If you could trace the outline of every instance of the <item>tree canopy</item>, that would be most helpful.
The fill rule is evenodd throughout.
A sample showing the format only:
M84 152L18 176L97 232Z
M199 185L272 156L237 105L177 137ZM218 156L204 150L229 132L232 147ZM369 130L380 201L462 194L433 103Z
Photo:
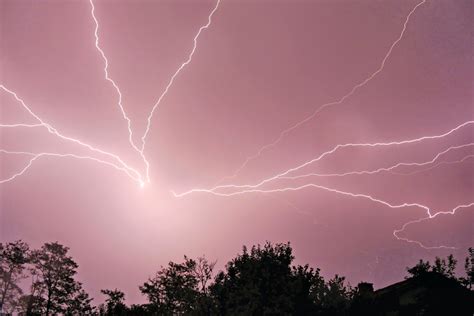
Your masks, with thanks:
M325 315L375 315L373 284L361 282L357 287L351 287L343 276L337 275L327 280L321 275L320 269L304 265L293 265L294 255L290 244L273 244L269 242L249 248L244 246L241 252L227 263L223 271L214 272L215 262L208 261L204 256L194 259L184 256L183 262L169 262L167 266L160 268L138 288L148 302L140 305L127 306L125 293L118 289L101 289L105 302L95 307L92 299L76 279L78 265L69 254L69 248L56 242L46 243L40 248L31 250L24 241L0 244L0 310L1 314L36 315L169 315ZM466 275L459 278L455 275L457 260L451 255L446 258L435 258L434 264L421 260L416 265L407 268L407 281L412 280L415 285L437 275L451 285L455 284L466 291L472 293L474 270L474 250L470 248L464 264ZM27 278L31 280L28 293L24 284ZM457 288L454 296L464 295ZM430 306L420 305L424 310Z

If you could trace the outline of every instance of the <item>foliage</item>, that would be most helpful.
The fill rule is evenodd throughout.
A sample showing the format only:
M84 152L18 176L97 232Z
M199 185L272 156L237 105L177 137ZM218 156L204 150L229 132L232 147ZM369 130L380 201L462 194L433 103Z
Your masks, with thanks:
M172 314L177 315L184 314L199 313L210 308L210 304L207 298L208 283L212 277L212 273L215 263L210 263L204 258L198 258L197 261L184 256L184 262L180 263L169 262L168 267L164 268L157 272L155 276L139 287L141 292L148 298L149 303L148 307L149 311L160 314Z
M451 253L446 259L442 258L436 257L433 265L428 261L424 261L420 259L416 265L412 267L407 267L407 271L410 276L406 278L412 277L416 277L424 274L430 272L434 272L442 275L448 278L452 279L456 279L455 273L457 261ZM469 285L468 279L470 274L472 279L474 266L474 252L472 248L469 248L469 257L466 258L465 268L468 278L461 277L459 281L467 286Z
M457 262L458 261L454 258L452 254L447 257L447 259L441 259L438 257L436 257L435 262L432 268L432 271L435 272L442 274L450 278L455 278L455 270Z
M220 272L217 276L214 285L210 288L217 302L218 308L220 314L272 314L279 312L283 314L291 313L294 308L290 297L294 295L289 285L291 282L291 263L294 258L292 254L292 250L289 244L279 244L272 246L269 242L262 247L258 246L253 246L249 252L245 246L242 253L228 263L225 272Z
M111 290L105 289L107 290L101 290L101 293L107 296L105 301L105 305L100 306L100 315L128 315L128 309L125 303L125 294L121 291L117 289Z
M93 299L89 297L88 293L81 288L79 288L74 294L72 298L67 302L66 315L95 315L95 307L92 306L91 303ZM79 285L80 287L80 283L76 283Z
M360 283L356 289L347 284L344 277L337 275L327 281L322 277L319 269L304 265L292 265L294 258L290 244L272 244L268 242L262 246L244 247L241 253L227 263L224 270L214 275L215 262L210 262L204 257L192 259L185 256L182 263L169 262L138 288L147 299L147 304L126 306L124 293L117 289L100 291L106 296L105 303L96 308L92 304L92 299L75 279L78 266L69 253L70 249L56 242L46 243L39 249L31 250L25 242L15 241L4 244L0 243L0 285L1 313L35 316L40 315L116 315L120 316L173 315L313 315L317 316L375 314L378 306L374 305L374 293L372 283ZM455 271L457 262L452 254L445 258L436 257L434 263L421 260L414 266L407 269L411 283L438 279L453 287L452 295L458 297L467 295L459 284L472 290L474 282L474 249L470 248L464 265L466 276L456 278ZM431 308L439 309L439 299L431 297L430 305L419 307L427 312ZM29 293L24 294L26 277L30 278Z
M226 271L218 274L211 290L216 302L219 314L272 315L277 314L294 315L292 314L337 315L343 313L349 305L351 289L345 285L343 277L336 276L326 283L320 273L319 269L314 270L307 265L303 266L290 266L294 258L290 244L279 244L273 245L267 242L263 247L259 245L251 248L250 252L244 247L243 252L227 264Z
M41 310L45 315L56 314L63 314L72 309L83 307L89 310L88 304L88 300L83 292L79 283L73 280L78 266L74 260L67 254L70 249L56 242L51 243L46 243L38 250L34 250L31 257L33 268L37 276L33 285L38 291L37 296L43 298L44 304Z
M17 302L14 300L22 294L22 291L18 284L23 279L26 277L24 273L26 265L29 261L29 246L24 242L20 240L11 242L4 245L0 242L0 312L7 312L11 313L15 309Z
M323 314L328 315L341 315L345 313L349 308L353 291L351 287L345 284L345 277L342 277L336 274L334 277L327 282L324 289L321 309L323 310Z
M469 248L468 251L468 255L465 259L464 270L465 268L466 277L462 277L461 276L460 281L463 285L472 290L474 286L474 248Z
M410 268L408 267L407 266L407 271L410 275L412 277L416 277L428 272L432 269L431 265L429 261L424 262L421 258L418 263L414 266Z

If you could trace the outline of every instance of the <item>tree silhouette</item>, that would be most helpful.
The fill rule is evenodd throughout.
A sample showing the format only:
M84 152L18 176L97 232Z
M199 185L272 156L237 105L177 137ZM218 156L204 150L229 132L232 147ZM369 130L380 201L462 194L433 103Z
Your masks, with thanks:
M436 257L435 262L432 268L432 271L435 272L442 274L450 278L455 278L455 270L457 262L457 261L452 254L447 257L447 259L442 259L438 257Z
M303 266L291 266L293 259L292 249L289 243L273 245L267 242L262 248L260 245L251 247L250 253L245 246L242 253L228 263L225 271L219 273L211 287L211 292L216 302L218 314L263 315L275 315L279 314L298 315L338 315L345 312L349 306L351 289L344 284L344 278L337 275L326 284L318 269L314 270L307 265Z
M408 277L416 277L425 274L429 272L434 272L442 275L449 278L455 278L455 272L457 261L451 253L446 259L442 258L436 257L433 265L431 265L429 261L424 262L421 258L416 265L411 268L407 267L407 272L411 275Z
M24 273L26 265L29 261L29 246L24 242L20 240L4 244L0 243L0 312L12 312L18 300L22 293L22 291L18 283L26 277Z
M465 268L466 277L462 277L460 278L460 282L469 289L473 289L474 283L474 248L469 248L468 251L468 255L465 259L464 270Z
M91 304L93 299L89 297L88 293L84 291L81 287L80 283L77 283L79 287L75 292L73 296L67 303L66 311L66 315L95 315L95 308Z
M374 307L375 300L373 284L365 282L360 282L354 290L353 288L352 296L352 300L351 305L349 309L349 315L363 315L370 316L377 315L375 312L375 305Z
M292 283L291 283L294 295L294 313L297 315L314 315L321 311L322 303L324 299L324 294L325 284L324 279L320 274L320 268L314 269L306 265L302 266L300 265L292 268Z
M456 278L455 271L457 262L452 254L445 258L436 257L433 264L420 260L415 266L407 268L408 276L406 280L375 291L372 284L361 282L355 289L346 283L344 277L337 275L327 281L320 275L320 269L304 265L292 265L294 258L290 243L272 245L269 241L262 246L243 247L242 252L228 262L224 270L213 277L215 263L201 257L195 260L185 256L182 263L169 262L138 288L148 300L147 304L126 306L124 293L117 289L100 291L106 296L105 303L96 308L92 306L92 300L79 283L74 279L78 266L68 253L68 248L56 242L44 244L40 249L30 251L27 244L21 241L0 244L0 298L2 315L85 315L118 316L175 315L314 315L319 316L380 315L389 313L407 314L446 315L457 309L460 315L471 315L474 311L474 293L471 289L474 282L474 249L470 247L465 263L466 276ZM23 295L19 283L29 275L31 279L30 293ZM22 281L23 290L28 286Z
M116 315L118 316L123 315L128 315L128 309L125 303L125 294L121 291L117 289L111 290L105 289L107 290L101 290L101 293L107 296L105 302L105 306L101 306L100 315Z
M416 277L424 274L428 272L432 269L431 265L429 261L424 262L421 258L418 263L414 266L410 268L411 267L407 267L406 270L411 275L405 278L413 277Z
M225 272L220 272L217 276L214 285L210 288L217 302L219 313L224 314L258 315L279 313L286 314L291 313L293 309L291 298L294 294L288 285L291 283L291 269L290 265L293 259L292 250L289 244L278 244L274 246L267 242L263 247L259 246L253 246L249 252L245 246L242 253L228 263Z
M345 313L349 308L351 302L352 296L353 291L351 287L345 284L345 277L342 277L337 274L325 284L323 295L321 313L319 314L328 315L340 315Z
M68 254L68 248L56 242L52 243L46 243L38 250L32 251L32 260L37 276L34 286L39 289L38 296L44 299L45 304L40 311L46 315L64 313L67 311L68 305L74 298L75 294L82 288L74 279L78 265L74 261Z
M216 262L210 262L204 257L199 257L196 262L194 270L194 274L198 280L198 284L199 288L202 293L207 294L209 282L211 281L213 276L213 272Z
M155 313L162 314L184 314L197 313L198 306L202 303L201 295L205 295L207 288L207 282L211 279L213 264L208 263L203 257L196 261L184 256L184 263L179 263L169 262L168 266L157 272L155 276L139 287L141 292L148 297L149 305L149 310Z

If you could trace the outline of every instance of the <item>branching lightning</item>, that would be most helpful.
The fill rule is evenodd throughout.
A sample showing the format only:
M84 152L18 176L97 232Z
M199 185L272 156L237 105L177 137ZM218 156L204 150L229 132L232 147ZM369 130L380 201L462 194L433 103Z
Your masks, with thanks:
M197 41L203 31L210 27L212 22L212 18L214 14L217 10L221 1L222 0L217 0L215 7L213 9L209 15L206 24L200 27L198 31L193 40L193 45L192 49L185 62L184 61L171 77L166 87L153 106L151 111L147 119L147 123L145 131L141 139L142 141L142 145L141 150L143 151L145 149L147 136L150 130L152 120L154 113L160 104L163 99L167 94L175 79L184 68L191 62L197 47Z
M436 213L432 215L430 214L426 217L425 217L407 222L399 229L393 230L393 236L399 240L407 242L416 244L421 247L427 249L456 249L456 247L443 245L439 246L427 246L420 242L416 240L412 240L407 238L398 236L398 234L404 231L409 225L420 223L429 220L433 219L439 215L454 215L459 209L469 208L474 206L474 202L457 206L450 211L441 211Z
M219 5L221 0L218 0L215 6L208 17L207 23L200 28L193 40L193 48L187 59L178 69L171 78L163 93L162 93L153 107L148 117L146 131L141 139L142 143L140 149L134 142L131 121L126 112L122 103L122 94L118 85L110 76L108 71L109 63L105 53L100 45L99 30L99 22L95 14L95 6L93 0L89 0L91 8L90 12L95 25L94 33L95 41L95 47L103 60L104 64L104 77L113 87L117 95L118 100L117 103L123 118L127 122L128 134L128 140L133 149L140 154L146 168L145 178L135 169L128 165L117 155L95 147L79 140L62 134L56 129L36 115L16 93L2 84L0 86L1 89L14 97L32 117L40 123L36 124L25 124L21 123L15 124L0 124L0 128L15 128L22 127L26 128L41 127L46 128L48 132L55 135L63 140L75 143L92 151L107 156L115 161L115 163L109 162L90 156L83 156L72 154L67 154L49 153L45 152L36 154L27 152L14 152L3 150L0 152L14 154L12 153L28 155L32 157L23 169L9 178L0 180L0 183L8 182L25 173L32 165L34 161L41 157L70 157L78 159L86 159L111 166L126 173L130 178L139 183L141 187L150 182L149 170L150 165L144 153L145 145L145 140L151 126L151 120L154 112L170 89L175 79L178 75L191 61L197 47L197 41L201 33L211 25L212 17Z
M35 114L27 104L13 91L9 89L2 84L0 84L0 88L4 91L13 96L32 117L36 119L40 123L29 127L35 127L40 124L42 127L46 128L49 133L55 135L61 139L66 141L71 142L86 148L93 152L101 154L113 159L117 165L128 171L126 172L131 175L131 178L135 180L142 186L144 185L144 181L141 175L138 171L133 168L129 166L118 156L114 154L95 147L91 145L74 138L66 136L61 133L56 129L49 124L42 120L39 116ZM25 168L27 169L31 166L32 162ZM28 125L22 124L24 128Z
M457 146L452 146L443 151L438 153L435 157L430 160L422 162L400 162L396 164L389 167L379 168L374 170L352 171L341 173L312 173L295 176L280 177L280 179L285 179L294 180L302 178L313 177L343 177L353 175L371 175L383 172L390 172L394 173L393 170L400 167L405 166L415 166L420 167L432 164L442 156L452 150L473 146L474 146L474 143L470 143ZM474 155L467 155L463 159L450 163L457 163L462 162ZM408 174L413 174L411 173L405 173ZM439 164L434 165L438 166Z
M146 166L146 174L147 182L150 182L150 174L149 176L150 165L144 153L146 143L146 139L150 130L153 116L155 111L158 107L166 95L173 84L175 79L179 74L191 61L197 47L197 42L202 32L208 28L212 22L212 17L218 8L221 0L217 0L216 5L210 13L206 24L200 27L197 33L193 39L193 47L186 61L181 64L180 66L171 77L166 87L152 108L147 118L147 123L145 131L141 139L141 148L137 147L133 140L133 132L131 126L131 119L128 117L122 104L122 94L119 87L115 81L110 78L108 71L108 60L103 50L99 44L99 34L98 36L99 22L95 15L95 8L93 0L89 0L91 7L91 14L95 24L95 45L101 56L104 61L104 69L105 79L111 83L117 93L118 99L118 105L121 111L123 117L127 122L129 137L129 142L134 149L139 153Z
M440 214L454 214L458 208L471 207L471 204L457 206L452 211L432 213L429 207L418 203L406 202L399 204L394 204L366 194L348 192L312 183L296 186L286 186L279 188L268 189L262 188L264 185L276 180L292 180L316 175L321 176L317 174L309 174L291 177L287 175L318 161L342 148L353 147L379 147L394 146L410 144L422 142L428 140L434 140L446 137L464 127L474 124L474 121L467 121L441 134L421 137L405 140L388 142L366 143L350 143L337 145L330 150L324 152L317 157L298 166L287 170L274 176L265 179L253 185L238 185L232 184L216 186L210 189L194 189L181 193L171 192L176 197L183 197L192 193L206 193L224 197L236 196L244 194L255 193L263 193L267 194L272 193L292 192L311 188L315 188L355 198L363 198L386 206L393 209L409 207L417 207L426 210L427 217L408 222L400 229L394 230L393 235L399 240L416 244L421 247L427 249L435 249L454 248L451 246L427 246L418 241L398 236L407 226L424 220L433 218ZM375 169L377 170L355 171L338 174L327 174L324 176L339 176L369 174L373 174L384 171L390 171L401 166L425 166L434 163L438 158L452 150L468 147L474 145L474 142L462 145L452 146L436 154L434 158L428 161L422 162L406 162L398 163L390 167ZM462 161L472 156L472 154L463 158ZM226 190L233 190L230 193Z
M389 49L383 58L379 66L375 71L362 81L353 86L350 91L337 100L320 105L313 113L302 120L282 131L274 141L263 146L253 155L246 158L246 160L236 169L232 175L224 178L217 183L219 184L226 180L235 178L247 165L248 163L257 158L265 151L277 145L286 135L313 119L322 111L326 108L336 105L340 105L355 93L359 89L363 87L367 84L380 73L382 72L388 59L391 55L393 50L398 44L402 40L411 17L420 6L424 4L427 0L422 0L410 11L406 17L401 31L398 37L391 45Z
M102 48L100 47L98 31L99 31L99 24L98 20L95 15L95 8L93 0L89 0L91 7L91 15L95 23L95 28L94 32L95 40L95 47L99 52L104 62L104 69L103 67L105 78L106 80L111 83L117 94L118 98L118 105L124 120L126 120L127 124L129 138L129 142L135 151L139 153L142 159L145 164L147 172L147 182L150 182L150 179L148 171L149 169L149 163L144 154L143 149L139 149L135 144L133 138L133 133L131 125L131 120L127 115L125 110L122 104L122 94L120 89L116 82L109 76L108 69L109 62Z
M398 146L412 144L419 144L425 141L442 139L474 123L474 121L467 121L439 134L397 141L364 143L349 143L339 144L311 159L294 167L266 178L254 184L220 184L208 189L195 188L181 193L172 192L177 199L195 193L205 193L223 197L239 196L245 194L270 194L299 191L312 188L348 197L367 200L382 205L391 209L416 208L424 210L427 216L406 222L402 227L393 231L393 236L398 240L414 244L426 249L452 249L452 246L429 246L419 241L400 236L408 226L431 220L440 215L453 215L459 210L473 207L474 203L458 205L449 211L433 212L430 207L414 202L393 203L368 194L350 192L310 182L300 185L281 186L281 182L317 177L340 177L376 174L386 172L396 174L409 175L433 169L440 165L460 163L474 157L473 153L455 161L438 161L441 157L449 152L474 145L473 143L451 146L437 153L432 159L421 162L399 162L387 167L338 173L319 173L295 174L304 168L320 161L343 149L360 147L367 148ZM15 151L0 149L0 154L27 156L26 164L18 171L4 179L0 179L0 184L7 183L25 174L37 160L43 157L70 158L78 160L85 160L111 167L123 173L142 187L150 181L150 164L144 153L154 114L170 90L179 74L191 63L198 45L198 40L202 33L211 26L213 16L219 7L221 0L217 0L207 19L207 23L201 26L194 37L191 51L170 78L166 86L153 105L147 117L145 130L140 139L140 143L135 143L131 119L127 114L122 101L122 93L117 83L109 74L109 61L101 45L99 34L100 25L96 15L96 9L93 0L89 0L91 16L95 26L94 30L95 48L99 53L103 61L104 79L111 84L117 97L117 105L127 125L129 145L139 154L145 166L146 171L144 175L128 164L115 154L72 137L63 134L36 114L17 93L0 83L0 89L14 98L37 122L33 124L20 123L12 124L0 124L0 128L43 128L63 141L75 144L88 151L95 156L66 153ZM248 157L232 175L223 179L233 179L253 160L261 156L263 152L278 145L285 136L313 119L326 108L342 104L381 73L394 50L403 38L412 15L428 0L422 0L413 7L405 18L402 28L397 38L393 41L376 70L367 77L353 86L348 92L338 99L318 106L310 115L280 132L272 142L263 146L253 155ZM429 167L402 174L396 170L401 167L425 167ZM294 205L285 200L287 204L299 211Z
M428 171L438 167L442 165L448 165L457 164L465 162L471 158L474 158L474 155L468 155L458 160L450 161L444 161L434 164L431 166L427 168L412 171L412 172L401 173L401 172L390 171L391 173L399 175L412 175Z
M406 202L399 204L394 204L367 194L348 192L312 183L294 187L290 186L273 189L260 189L254 188L241 190L228 193L212 192L215 196L228 197L235 196L244 194L259 193L263 194L276 193L291 192L303 190L309 188L314 188L354 198L360 198L369 200L373 202L381 204L392 209L397 209L409 207L416 207L426 211L427 216L422 218L410 221L406 223L399 229L394 230L393 233L394 237L398 240L416 244L425 249L455 249L455 247L442 245L438 246L425 246L422 242L398 236L398 234L404 231L407 226L427 220L432 219L441 214L449 214L454 215L458 209L470 207L474 205L474 202L469 204L456 206L452 211L440 211L433 214L428 206L413 202ZM178 195L173 192L174 196L180 196Z
M73 154L65 154L46 152L37 153L16 151L8 151L0 148L0 153L14 155L25 155L31 157L26 165L20 171L5 179L0 179L0 184L13 180L19 176L23 175L28 169L32 166L33 162L42 157L48 157L71 158L83 160L88 160L108 166L125 173L129 177L138 182L142 180L132 173L126 168L118 166L116 164L103 160L89 156L84 156Z
M181 197L196 192L201 192L214 193L220 189L246 189L244 188L254 189L258 188L265 184L283 177L291 173L299 170L307 166L319 161L327 156L328 156L343 148L356 147L379 147L396 146L417 143L427 140L433 140L443 138L455 132L464 127L474 123L474 121L467 121L457 126L442 134L429 136L424 136L407 140L386 142L366 143L354 143L338 144L330 150L324 152L317 157L295 167L289 169L274 176L265 179L253 185L249 184L245 185L227 184L229 185L219 185L209 189L193 189L179 194L175 194L176 197Z

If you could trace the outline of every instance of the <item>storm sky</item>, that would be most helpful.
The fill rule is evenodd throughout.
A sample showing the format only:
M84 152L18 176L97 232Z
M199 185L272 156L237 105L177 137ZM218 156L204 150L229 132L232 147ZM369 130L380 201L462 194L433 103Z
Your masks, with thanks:
M50 1L0 0L0 182L0 242L23 239L35 247L54 240L70 247L86 289L101 302L100 288L118 288L125 291L128 303L143 302L138 286L169 260L180 261L184 254L217 260L219 270L246 245L291 241L297 262L321 268L323 275L344 274L353 285L360 281L374 282L376 289L404 278L405 268L419 260L454 254L461 259L474 243L474 144L472 64L472 1L416 0L392 1L366 0L262 1L222 0L208 22L216 1L166 0L126 1L94 0L99 42L96 47L95 25L89 1ZM101 48L108 61L108 75L121 90L123 110L131 122L132 142L140 147L151 109L169 84L169 88L154 112L143 153L149 163L149 181L140 186L136 174L146 181L146 163L130 143L127 125L119 106L117 90L105 76ZM211 189L217 185L255 185L301 165L342 144L405 142L386 146L345 146L298 170L257 187L261 192L242 192L242 188ZM117 159L55 135L47 127L118 157L137 174L116 170ZM407 165L371 174L340 174L389 168L399 163L425 163L442 153L437 159L422 166ZM461 205L454 215L442 214L409 225L395 237L392 233L407 223L441 212L448 212ZM13 96L14 92L42 122L40 122ZM325 104L331 104L297 127ZM190 61L177 72L197 45ZM175 195L194 189L204 189L181 196ZM34 155L48 153L77 156ZM301 178L293 177L313 173L320 174ZM296 189L307 184L321 186Z

